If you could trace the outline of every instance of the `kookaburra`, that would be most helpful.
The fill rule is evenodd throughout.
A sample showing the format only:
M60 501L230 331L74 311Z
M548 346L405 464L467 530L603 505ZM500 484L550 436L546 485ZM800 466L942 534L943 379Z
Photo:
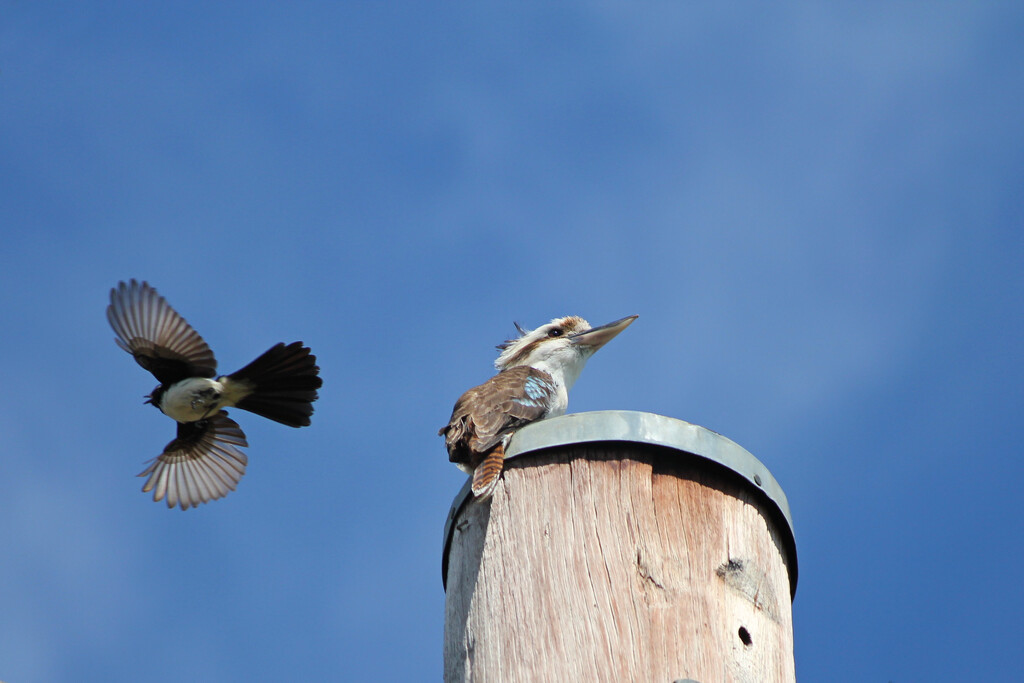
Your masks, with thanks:
M248 365L229 375L217 376L215 355L195 330L148 283L132 280L113 289L106 316L117 336L115 342L161 382L146 399L177 423L177 435L139 476L148 476L142 492L154 491L154 501L165 499L170 509L179 504L182 510L223 497L233 490L245 472L247 457L239 448L248 446L243 430L222 409L234 406L292 427L307 426L322 383L314 354L300 342L278 343Z
M556 319L533 330L525 330L517 325L520 336L499 345L500 354L494 363L499 373L484 383L465 392L455 404L449 424L438 433L444 436L450 460L472 476L472 490L477 500L484 500L492 494L502 471L506 447L514 431L530 422L564 414L568 404L568 393L590 356L623 330L639 316L633 315L593 329L582 317L570 316Z

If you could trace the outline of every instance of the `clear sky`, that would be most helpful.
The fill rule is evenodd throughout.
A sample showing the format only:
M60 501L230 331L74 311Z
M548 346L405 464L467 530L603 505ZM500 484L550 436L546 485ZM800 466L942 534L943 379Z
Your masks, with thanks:
M797 674L802 681L1012 681L1020 677L1024 606L1021 419L1024 274L1024 10L1016 3L707 3L5 2L0 10L0 386L0 681L439 681L443 635L442 526L462 481L436 434L461 391L490 377L496 344L514 333L513 320L530 327L570 313L600 324L634 313L641 318L592 359L573 391L569 410L638 409L694 422L733 438L767 465L789 496L801 571L794 609ZM149 280L211 345L223 371L236 370L277 341L303 340L317 353L325 382L311 427L295 430L234 410L251 443L248 474L229 497L184 513L152 502L135 476L174 434L173 422L141 402L156 382L115 345L104 312L111 286L131 277Z

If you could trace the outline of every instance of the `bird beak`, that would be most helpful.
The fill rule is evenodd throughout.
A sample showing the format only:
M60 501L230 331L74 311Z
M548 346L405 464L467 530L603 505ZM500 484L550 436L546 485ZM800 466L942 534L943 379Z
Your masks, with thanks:
M595 352L631 324L638 316L634 315L588 330L568 336L570 341L573 345L587 346Z

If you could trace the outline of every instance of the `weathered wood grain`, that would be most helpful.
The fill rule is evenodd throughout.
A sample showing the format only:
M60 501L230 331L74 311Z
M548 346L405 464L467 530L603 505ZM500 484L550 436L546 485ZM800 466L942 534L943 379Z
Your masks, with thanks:
M689 678L703 683L795 681L789 577L784 548L756 491L722 467L655 446L617 443L576 445L530 454L506 463L506 471L490 502L466 504L456 522L448 559L445 648L445 681L655 681L668 683Z

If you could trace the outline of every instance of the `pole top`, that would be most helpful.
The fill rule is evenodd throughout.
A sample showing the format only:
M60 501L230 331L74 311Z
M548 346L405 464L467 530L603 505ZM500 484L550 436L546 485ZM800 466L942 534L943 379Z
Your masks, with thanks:
M795 535L788 501L781 487L766 467L749 452L731 440L706 428L677 419L646 412L609 410L569 414L531 423L515 432L506 451L506 460L540 450L573 444L603 442L628 442L654 445L675 451L682 458L698 458L715 463L739 475L764 496L788 547L787 565L790 573L791 591L795 594L797 575ZM456 516L471 496L471 477L454 498L445 524L442 566L442 580L446 585L448 557Z

